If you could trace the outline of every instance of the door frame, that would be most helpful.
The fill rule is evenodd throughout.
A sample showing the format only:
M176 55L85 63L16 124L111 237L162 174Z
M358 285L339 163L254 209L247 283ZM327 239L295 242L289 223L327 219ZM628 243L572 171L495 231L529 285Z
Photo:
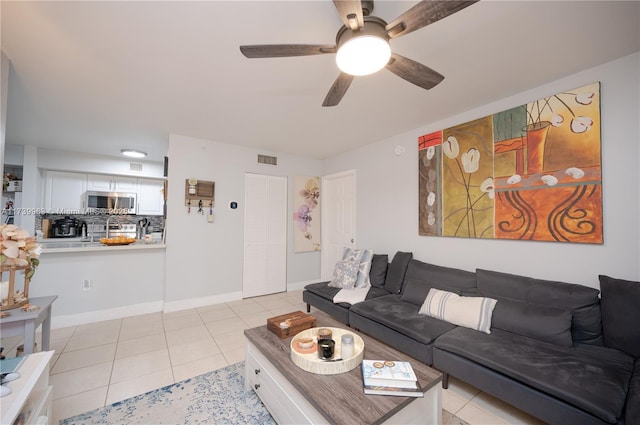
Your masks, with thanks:
M321 207L322 225L321 236L322 244L325 248L331 246L330 242L330 228L331 218L330 214L331 212L329 207L331 203L327 193L324 188L327 188L327 182L333 180L349 176L353 178L353 189L354 199L357 199L356 186L356 169L349 170L324 176L321 179ZM335 264L329 264L330 249L324 248L321 251L321 280L330 280L332 276ZM355 247L356 235L356 216L357 202L353 203L353 216L354 234L352 248Z

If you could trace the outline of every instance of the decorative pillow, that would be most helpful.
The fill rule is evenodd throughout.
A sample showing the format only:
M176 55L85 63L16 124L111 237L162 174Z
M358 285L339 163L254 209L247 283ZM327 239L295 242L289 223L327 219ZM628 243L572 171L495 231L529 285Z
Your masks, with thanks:
M489 298L479 297L463 297L451 292L443 291L431 288L424 302L419 311L419 314L424 314L457 325L477 330L488 334L490 333L492 313L496 305L497 300Z
M385 289L392 294L399 294L401 291L406 271L410 261L412 260L412 252L402 252L398 251L395 255L391 263L388 268L384 286Z
M601 304L602 321L605 346L611 347L625 352L636 358L640 358L640 282L618 279L600 274Z
M374 254L369 275L371 284L373 287L377 287L381 288L385 286L384 285L388 267L388 254Z
M357 278L359 266L360 265L359 261L339 261L336 265L332 279L329 283L328 286L344 289L353 289Z
M343 257L343 261L359 261L359 269L356 282L354 287L366 287L371 286L369 275L372 263L373 253L371 250L362 249L354 250L348 247L344 249Z
M570 311L557 308L528 303L514 300L499 299L492 316L492 328L501 329L512 333L547 342L563 347L572 347L573 343L571 330L572 322L572 315Z

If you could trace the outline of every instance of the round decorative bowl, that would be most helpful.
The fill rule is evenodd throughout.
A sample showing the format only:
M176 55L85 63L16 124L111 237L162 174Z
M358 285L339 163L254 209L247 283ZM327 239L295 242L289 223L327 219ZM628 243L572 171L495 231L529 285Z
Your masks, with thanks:
M364 342L360 336L348 330L339 328L329 328L332 332L332 338L335 342L335 348L334 355L331 359L325 360L319 358L317 352L317 332L319 328L312 328L302 331L293 337L290 344L291 350L291 358L294 364L304 370L315 374L328 375L339 374L347 372L360 365L363 358ZM342 358L341 351L341 337L345 334L351 334L354 339L354 346L353 355L348 358ZM309 338L314 342L309 346Z

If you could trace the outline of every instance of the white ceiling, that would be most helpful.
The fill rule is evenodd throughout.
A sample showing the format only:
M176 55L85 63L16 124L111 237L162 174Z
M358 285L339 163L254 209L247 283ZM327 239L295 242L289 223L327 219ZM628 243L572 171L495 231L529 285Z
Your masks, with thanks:
M328 109L320 105L338 73L333 55L267 59L247 59L239 53L239 45L289 43L333 44L341 21L331 1L319 1L228 1L54 2L1 1L1 47L12 62L8 100L6 142L117 156L121 148L130 147L149 152L151 160L160 160L166 153L170 133L253 147L269 152L283 152L321 159L392 136L640 50L640 1L581 1L481 1L456 14L392 42L392 50L435 69L447 77L440 85L427 92L384 70L369 77L357 77L339 106ZM416 1L375 1L374 15L390 21L412 6Z

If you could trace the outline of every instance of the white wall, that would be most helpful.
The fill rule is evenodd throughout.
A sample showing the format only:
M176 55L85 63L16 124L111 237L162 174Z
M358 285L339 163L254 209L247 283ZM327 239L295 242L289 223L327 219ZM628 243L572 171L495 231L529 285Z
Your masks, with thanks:
M6 117L7 111L8 89L8 85L10 69L10 59L4 54L6 53L0 51L0 175L4 175L4 154L6 130Z
M293 253L291 177L295 175L322 175L322 161L263 151L179 135L170 135L169 150L167 233L167 280L165 301L175 303L168 310L195 303L217 302L240 298L242 289L243 235L244 219L244 172L289 177L287 280L289 285L318 279L320 275L320 252ZM206 216L199 215L194 207L189 215L184 204L185 181L188 177L215 182L215 223L207 223ZM257 164L257 154L273 155L278 157L278 166ZM239 207L232 211L228 206L231 201L238 201Z
M399 250L413 252L415 258L435 264L471 270L481 268L582 284L599 289L598 274L640 281L640 178L639 173L640 145L640 55L636 54L567 77L397 136L327 160L324 165L325 175L355 168L357 175L357 237L360 247L372 248L376 252L392 255ZM505 110L545 96L584 85L597 81L601 81L601 102L604 223L604 245L596 245L435 237L418 236L418 188L417 167L418 163L417 138L421 135ZM406 154L399 156L393 155L395 145L405 146Z
M93 154L38 148L38 161L37 166L41 169L88 173L122 175L141 177L146 177L163 178L163 163L143 160L114 157ZM142 171L133 171L129 168L131 163L142 164Z

